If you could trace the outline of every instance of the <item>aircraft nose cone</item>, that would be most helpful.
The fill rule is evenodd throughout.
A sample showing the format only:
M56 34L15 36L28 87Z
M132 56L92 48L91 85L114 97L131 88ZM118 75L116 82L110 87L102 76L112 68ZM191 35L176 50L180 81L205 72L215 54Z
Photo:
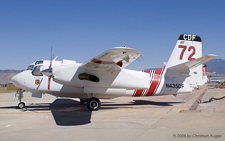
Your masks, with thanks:
M26 85L25 81L28 76L29 78L29 74L31 74L31 72L29 71L24 71L22 72L21 72L17 74L11 78L11 82L18 88L24 89Z
M11 82L17 87L19 88L20 86L20 80L21 80L19 76L21 74L17 74L11 78Z

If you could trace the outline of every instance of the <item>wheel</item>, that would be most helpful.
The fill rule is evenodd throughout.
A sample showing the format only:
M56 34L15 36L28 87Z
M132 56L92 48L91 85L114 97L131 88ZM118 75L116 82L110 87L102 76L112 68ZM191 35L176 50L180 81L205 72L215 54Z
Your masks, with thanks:
M18 107L19 109L23 109L25 107L25 103L24 102L20 102L18 105Z
M87 108L91 111L96 111L100 108L101 104L99 99L94 97L90 99L89 99L87 103Z
M84 98L81 98L80 101L80 105L83 105L87 103L88 99Z

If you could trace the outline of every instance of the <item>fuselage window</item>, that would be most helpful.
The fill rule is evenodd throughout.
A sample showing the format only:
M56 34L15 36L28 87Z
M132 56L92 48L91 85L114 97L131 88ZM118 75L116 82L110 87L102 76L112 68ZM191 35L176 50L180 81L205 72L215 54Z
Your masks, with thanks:
M35 65L29 65L27 69L28 70L32 70L34 66Z
M33 75L36 76L42 76L44 75L40 72L43 70L43 65L37 65L39 66L35 66L32 72Z

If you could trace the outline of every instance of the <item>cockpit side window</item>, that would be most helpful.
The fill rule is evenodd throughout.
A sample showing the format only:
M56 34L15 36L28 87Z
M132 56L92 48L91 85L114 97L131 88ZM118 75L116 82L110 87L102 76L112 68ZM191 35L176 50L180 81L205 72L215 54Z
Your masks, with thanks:
M33 70L34 65L29 65L27 69L28 70Z
M43 64L43 60L39 60L41 61L37 61L36 60L35 65L42 64Z
M39 66L35 66L32 72L33 75L36 76L42 76L44 75L40 72L43 70L43 65L37 65Z

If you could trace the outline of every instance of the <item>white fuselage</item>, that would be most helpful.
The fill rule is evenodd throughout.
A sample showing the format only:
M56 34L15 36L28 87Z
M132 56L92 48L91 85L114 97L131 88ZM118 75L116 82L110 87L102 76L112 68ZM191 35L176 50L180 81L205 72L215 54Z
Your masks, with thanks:
M96 97L101 98L112 98L122 96L148 96L157 95L174 94L187 92L191 92L193 89L183 81L183 79L176 81L165 77L165 73L163 69L149 71L137 71L125 69L119 70L99 71L91 72L91 75L94 75L98 77L100 81L98 82L94 82L86 80L81 80L78 78L78 74L85 73L89 74L90 72L80 67L81 64L74 61L66 60L61 61L53 61L53 77L50 82L50 87L48 89L49 77L44 75L37 76L33 75L32 71L34 70L35 66L42 65L42 69L45 69L49 67L49 61L43 61L43 64L38 64L34 66L33 70L26 70L18 74L12 78L12 82L19 88L30 91L36 93L48 93L60 97L86 98L88 98L91 93Z

